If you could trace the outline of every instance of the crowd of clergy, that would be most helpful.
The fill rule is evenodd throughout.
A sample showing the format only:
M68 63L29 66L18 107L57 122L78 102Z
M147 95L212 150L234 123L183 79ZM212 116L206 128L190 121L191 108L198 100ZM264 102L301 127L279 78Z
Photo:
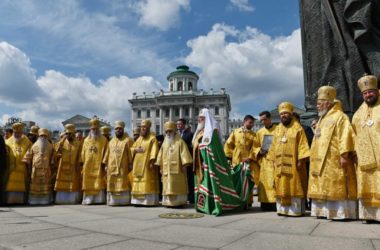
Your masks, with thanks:
M176 207L195 202L194 197L194 175L202 169L202 158L199 154L199 144L205 124L205 113L208 109L202 109L198 119L198 125L194 135L186 125L186 119L164 123L164 141L159 142L155 134L150 131L151 124L150 120L143 120L140 127L133 130L133 138L125 132L125 123L119 120L114 123L115 135L111 138L109 127L101 127L98 119L90 120L90 133L85 139L80 138L73 124L67 124L59 141L52 143L47 128L32 127L28 135L23 134L24 128L22 123L12 124L13 134L0 139L1 178L0 183L1 202L6 205L15 204L45 205L50 204L84 204L133 205L153 206L161 204L170 207ZM357 81L364 101L350 121L349 117L344 113L335 88L331 86L319 87L316 106L319 115L307 130L300 122L291 103L283 102L278 107L281 122L277 125L272 123L270 112L264 111L258 116L263 127L256 132L252 130L255 120L253 116L247 115L241 128L235 129L224 143L224 153L232 168L242 162L249 163L253 180L258 191L258 198L262 211L276 211L278 215L293 216L302 216L309 207L312 216L334 220L359 219L369 222L380 221L380 101L377 77L366 74Z

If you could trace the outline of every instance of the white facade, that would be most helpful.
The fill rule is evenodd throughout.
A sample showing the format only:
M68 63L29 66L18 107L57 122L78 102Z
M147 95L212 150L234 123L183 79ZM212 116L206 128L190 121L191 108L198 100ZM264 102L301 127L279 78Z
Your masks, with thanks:
M242 119L231 119L229 122L229 131L231 132L235 129L239 128L243 126L244 120ZM252 129L255 132L259 130L259 129L263 127L259 120L255 120L254 125Z
M88 135L90 131L90 126L89 122L91 119L82 115L77 114L77 115L74 116L62 122L63 127L68 124L73 124L75 127L77 132L82 132L82 133L84 137ZM107 126L111 127L110 123L104 120L100 119L100 126ZM97 116L92 117L95 118L97 118Z
M200 109L205 108L209 108L211 113L213 114L220 125L222 134L228 137L228 127L229 113L231 109L230 99L224 88L216 91L212 89L205 91L197 88L199 78L197 74L189 70L187 66L183 65L176 68L178 69L167 76L168 84L168 91L161 90L159 93L145 94L147 93L139 94L134 93L132 97L129 101L132 105L131 126L132 128L140 126L142 120L147 119L152 122L151 131L158 135L164 133L163 126L166 121L176 121L181 118L186 119L192 131L196 131L197 117Z

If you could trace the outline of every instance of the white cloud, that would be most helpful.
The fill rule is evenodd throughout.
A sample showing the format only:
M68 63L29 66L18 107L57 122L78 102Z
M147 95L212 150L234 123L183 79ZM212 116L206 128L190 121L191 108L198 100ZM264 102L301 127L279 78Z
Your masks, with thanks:
M201 69L200 78L205 89L225 87L230 94L233 108L240 107L232 112L240 112L244 106L255 104L255 106L268 109L272 109L280 102L286 100L292 101L299 106L303 103L303 73L300 29L298 29L292 32L289 36L273 38L261 32L254 28L248 27L244 30L237 30L236 28L222 24L215 24L212 29L207 35L198 37L188 41L187 45L191 48L191 52L185 59L186 63Z
M140 24L145 26L157 28L160 30L165 31L171 28L176 26L180 20L180 13L181 9L189 10L190 4L190 0L164 0L166 1L158 0L143 0L139 1L136 7L136 11L140 16Z
M0 42L0 75L1 77L0 92L2 96L2 100L5 102L17 101L21 103L24 103L35 99L36 96L40 95L38 86L35 81L35 74L34 70L30 66L30 61L28 57L18 49L12 46L5 42ZM35 93L34 95L30 95L30 93Z
M17 114L3 114L2 119L4 123L11 115L15 115L25 120L30 120L35 121L41 126L51 128L61 128L61 122L76 114L81 114L90 117L95 115L112 122L118 119L122 119L126 121L129 126L130 119L130 105L128 101L132 96L133 92L147 92L158 91L162 86L151 77L146 76L135 78L130 78L126 76L111 77L101 81L96 85L88 78L79 76L75 77L66 76L60 72L52 70L46 71L43 76L36 78L30 66L29 59L25 54L10 44L4 42L0 44L0 59L1 65L0 72L1 91L0 92L0 103L5 102L18 110ZM12 92L14 88L27 89L17 95ZM19 81L19 85L15 86L12 81L3 81L7 79L13 79L16 77ZM17 76L13 75L16 72L22 72ZM11 53L12 57L5 57ZM3 68L8 69L8 71L1 70ZM29 96L34 97L28 99ZM18 70L22 68L23 71ZM3 60L5 58L9 60Z
M230 2L233 6L237 7L240 11L254 11L254 7L249 4L249 0L230 0Z
M28 43L22 38L17 40L18 47L27 48L34 53L29 56L34 60L68 68L72 71L89 72L94 71L101 72L106 76L110 71L117 72L125 71L143 74L148 72L156 76L164 74L171 69L168 60L159 55L160 51L165 45L162 41L158 42L158 37L153 34L147 34L140 30L137 30L135 25L130 25L131 20L120 20L118 14L110 13L114 5L105 3L111 10L105 9L100 12L87 10L81 1L65 0L46 2L22 0L18 1L0 1L0 15L8 21L0 23L0 29L16 34L22 30L24 34L23 37L28 37ZM175 9L163 14L161 9L157 9L158 15L173 15L175 18L166 17L173 22L178 15L176 9L187 5L187 0L183 0L173 4ZM119 2L117 6L131 14L130 1ZM167 5L162 3L160 7Z

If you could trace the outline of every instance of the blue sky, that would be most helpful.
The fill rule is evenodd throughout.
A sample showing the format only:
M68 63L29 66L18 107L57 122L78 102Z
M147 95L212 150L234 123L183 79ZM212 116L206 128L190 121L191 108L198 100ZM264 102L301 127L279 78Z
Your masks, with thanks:
M4 123L10 116L18 116L25 120L35 120L41 126L59 129L61 121L78 113L89 116L96 114L110 121L121 119L128 121L130 114L129 99L133 92L156 91L161 88L167 89L166 76L180 64L186 64L200 75L200 88L226 88L231 97L232 105L231 117L237 118L247 113L255 115L265 109L273 109L280 101L289 100L299 106L303 104L302 58L299 25L298 0L279 1L267 0L138 0L121 1L91 0L76 1L72 0L58 1L6 1L0 1L0 15L3 20L0 24L0 123Z

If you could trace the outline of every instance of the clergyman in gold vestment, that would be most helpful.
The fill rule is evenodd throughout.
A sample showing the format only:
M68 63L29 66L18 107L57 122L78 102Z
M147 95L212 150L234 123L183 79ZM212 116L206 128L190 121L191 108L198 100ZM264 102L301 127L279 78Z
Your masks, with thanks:
M154 133L150 133L151 122L148 120L143 120L141 124L140 135L131 148L133 160L133 173L132 196L131 203L137 205L142 205L151 206L159 204L159 181L158 168L154 166L158 152L158 143Z
M376 77L372 75L366 75L359 79L358 84L361 91L364 101L363 103L356 112L353 117L352 124L353 128L356 133L355 140L355 150L357 158L357 178L359 206L359 219L367 220L368 221L373 220L380 221L380 102L378 85L378 81Z
M31 172L30 185L28 199L28 203L31 205L45 205L49 204L53 201L52 190L52 168L54 163L53 158L54 151L53 146L48 140L49 132L46 128L40 128L38 131L38 139L28 151L25 155L23 161L26 163L31 164Z
M318 91L317 106L319 118L316 128L311 148L308 193L308 197L312 199L311 215L314 216L337 220L342 219L356 219L357 206L356 197L356 177L355 170L351 156L354 150L353 137L353 130L348 117L342 110L341 103L336 99L336 89L330 86L322 86Z
M294 106L288 102L284 102L279 105L278 110L281 122L275 129L274 134L273 141L269 151L269 157L274 162L275 172L275 185L277 212L280 215L295 216L301 216L305 213L306 184L306 161L309 156L309 148L306 135L300 123L293 116Z
M227 158L231 160L234 167L243 162L249 163L252 177L256 186L258 186L259 182L259 167L256 160L260 149L256 134L252 129L255 121L254 117L250 115L245 115L243 126L232 131L232 132L227 140L224 145L224 152ZM253 197L247 202L253 203Z
M55 147L56 152L55 156L58 164L57 174L55 184L55 189L56 193L55 202L57 204L75 204L80 202L81 196L80 188L81 176L81 169L79 164L81 152L82 144L75 136L76 130L74 124L65 124L65 134L57 144L56 149Z
M125 124L123 121L116 121L114 126L115 130L115 137L112 138L109 143L109 155L107 163L107 205L125 205L130 204L130 192L131 190L128 175L130 171L132 162L132 158L131 153L130 146L132 139L124 132Z
M101 134L108 139L106 140L109 141L111 140L111 128L108 126L102 126L100 129Z
M187 176L187 167L192 166L192 159L190 153L186 144L179 134L176 131L176 123L169 121L164 125L166 135L162 146L159 151L156 162L160 169L162 176L163 191L162 192L162 206L178 206L185 205L187 202L188 189Z
M26 164L22 161L26 153L32 144L28 138L23 134L24 124L22 123L16 123L12 125L13 135L8 139L6 141L7 150L8 154L7 169L7 178L5 188L6 204L21 204L25 203L26 199L27 191L29 187L29 175L28 170Z
M108 143L107 138L100 134L99 125L100 127L100 121L95 118L90 121L90 133L84 141L81 154L81 161L83 164L83 178L82 182L83 196L82 204L86 205L95 204L100 204L105 203L105 191L106 187L105 172L105 165L107 160L108 150Z
M264 127L260 128L256 133L260 148L260 151L257 157L260 170L258 190L258 199L260 203L260 206L263 211L276 211L276 202L274 182L274 176L275 178L273 162L268 158L268 152L271 144L270 141L273 137L276 125L272 123L270 111L264 111L259 114L260 121Z

